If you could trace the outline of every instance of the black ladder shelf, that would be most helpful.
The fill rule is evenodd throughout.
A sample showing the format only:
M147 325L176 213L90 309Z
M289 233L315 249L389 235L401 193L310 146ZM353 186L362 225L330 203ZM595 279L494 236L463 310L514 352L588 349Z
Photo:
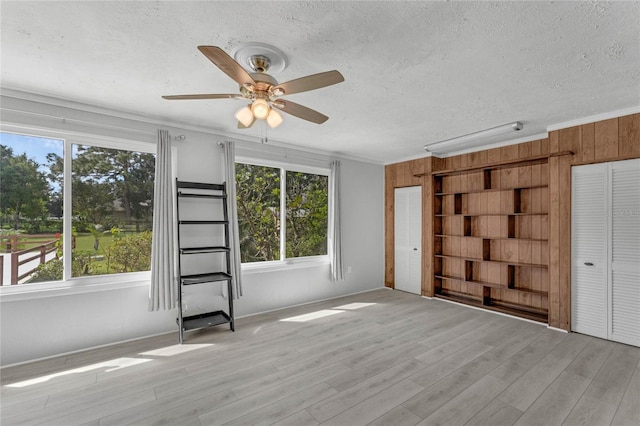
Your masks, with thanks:
M184 331L204 328L224 324L230 324L230 329L234 332L233 297L232 280L230 260L230 243L226 184L216 184L180 181L176 179L177 205L176 212L178 220L178 268L179 280L178 303L178 312L179 342L184 343ZM226 281L227 285L228 305L228 311L221 310L197 314L184 317L183 293L188 286ZM224 234L224 245L184 246L185 242L181 240L181 236L185 231L185 227L195 227L204 225L222 226ZM180 209L181 201L187 198L198 199L198 205L204 207L203 211L210 211L210 205L205 204L217 199L221 208L220 216L214 219L195 219L185 220L181 219ZM183 256L190 255L224 256L225 271L215 270L196 273L186 273L183 267ZM211 258L206 264L215 264Z

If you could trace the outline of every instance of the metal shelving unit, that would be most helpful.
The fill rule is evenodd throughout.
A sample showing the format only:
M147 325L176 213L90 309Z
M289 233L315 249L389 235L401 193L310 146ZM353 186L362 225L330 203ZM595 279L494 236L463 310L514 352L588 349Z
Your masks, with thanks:
M226 184L216 184L180 181L176 179L178 230L178 250L179 254L178 269L179 278L178 311L179 342L184 343L184 331L204 328L228 323L234 332L233 297L232 280L230 260L230 242ZM185 316L184 311L183 299L184 293L189 286L210 284L217 282L226 282L228 293L228 311L220 310ZM184 234L187 227L222 227L224 235L224 245L184 246ZM224 270L213 270L196 273L188 273L183 265L183 257L196 255L201 256L224 256ZM202 211L206 211L210 208L221 210L218 217L214 219L198 219L182 220L180 211L181 201L187 198L196 199L201 203ZM208 264L215 265L213 257ZM206 203L218 203L210 207Z

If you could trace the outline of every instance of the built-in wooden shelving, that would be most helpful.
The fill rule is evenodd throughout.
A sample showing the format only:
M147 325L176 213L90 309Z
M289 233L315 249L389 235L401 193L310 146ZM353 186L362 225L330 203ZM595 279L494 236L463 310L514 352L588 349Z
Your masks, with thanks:
M548 155L520 161L506 161L487 167L472 167L460 169L431 172L433 186L434 290L437 297L539 321L546 322L548 309L548 178Z

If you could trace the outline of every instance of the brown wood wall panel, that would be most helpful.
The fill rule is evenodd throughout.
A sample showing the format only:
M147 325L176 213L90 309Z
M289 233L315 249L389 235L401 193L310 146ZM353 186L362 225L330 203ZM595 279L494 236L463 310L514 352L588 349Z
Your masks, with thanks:
M635 158L640 157L640 114L636 114L634 115L620 117L619 122L619 127L618 152L620 158Z
M559 157L552 157L549 161L549 177L550 181L549 190L549 250L554 253L559 253L559 244L560 242L558 237L561 225L560 221L559 208L560 198L558 182L559 178ZM549 326L560 328L559 308L560 300L558 284L559 280L559 258L553 255L549 260L549 267L548 271L549 275L550 285L548 296L549 302ZM550 136L550 145L552 150L558 150L558 133L552 133Z
M640 113L621 117L550 132L549 143L552 154L567 150L573 151L574 155L552 158L549 163L549 249L544 255L549 257L549 326L570 330L571 285L571 166L577 165L636 158L640 157Z
M394 256L394 192L396 188L411 186L422 186L423 194L423 211L432 211L432 206L430 202L425 204L425 194L431 198L431 190L425 191L424 178L418 175L431 172L431 158L424 158L415 160L387 165L385 167L385 275L384 280L387 287L394 288L394 265L395 261ZM423 213L423 233L427 231L432 231L432 220L426 221ZM423 254L433 246L432 242L426 245L423 238ZM432 269L423 263L423 276L427 273L424 271Z
M511 303L529 306L548 311L549 326L570 330L570 299L571 166L640 157L640 114L631 115L550 132L549 138L506 147L496 148L442 159L433 157L385 166L385 285L393 287L393 192L396 187L423 185L423 264L423 294L432 296L435 288L434 271L441 270L443 275L455 276L466 269L463 260L451 258L442 259L432 256L440 250L439 242L454 237L432 238L438 228L443 234L461 236L465 234L465 214L498 214L514 207L515 195L506 191L493 191L465 195L461 215L439 218L433 216L437 207L433 193L434 180L431 171L486 167L508 161L516 161L546 155L552 156L547 163L509 169L497 169L490 172L492 188L522 187L548 185L548 188L536 188L520 191L520 206L524 212L549 214L516 216L512 225L515 238L549 241L526 241L496 240L490 244L492 258L515 259L516 262L548 265L548 269L538 268L515 268L512 280L532 293L522 293L494 288L490 289L490 296ZM473 216L468 219L467 227L472 236L483 236L495 239L509 237L509 218L502 216ZM483 188L482 169L463 174L449 175L443 181L443 192L479 191ZM483 262L475 262L471 272L475 281L500 282L511 279L506 265ZM458 242L442 242L442 249L469 257L482 256L482 238L458 238ZM484 295L481 285L442 279L442 287L481 300ZM455 200L452 194L443 198L442 213L454 215L455 211ZM573 155L553 156L571 150Z
M594 150L595 160L599 162L610 160L618 158L618 118L597 122L594 129L595 135L595 148ZM565 141L565 140L573 142L574 140L562 138L561 142ZM578 145L578 140L572 144L574 145Z
M385 270L384 283L386 287L393 288L394 264L395 260L394 255L394 236L393 193L396 177L395 178L396 169L395 165L387 165L385 168L385 217L384 221L385 225Z
M578 149L574 150L577 159L585 163L590 163L595 161L595 123L591 123L579 127L582 133L581 138L581 145Z
M431 163L428 159L423 159L422 164L422 173L425 174L421 177L422 193L422 204L423 208L422 221L423 236L422 241L422 270L421 291L423 296L432 297L434 293L434 269L433 265L435 250L434 236L437 232L434 228L433 211L434 213L434 190L430 173L432 168Z

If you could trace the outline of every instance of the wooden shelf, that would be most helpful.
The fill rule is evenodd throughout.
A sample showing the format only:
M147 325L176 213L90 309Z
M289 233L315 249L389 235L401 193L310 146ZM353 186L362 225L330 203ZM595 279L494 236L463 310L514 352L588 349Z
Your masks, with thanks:
M545 239L521 238L513 237L515 238L503 237L489 237L485 236L463 235L441 234L435 234L434 237L446 238L447 237L471 238L480 239L487 239L497 241L519 241L542 242L546 242L549 240Z
M492 305L485 307L488 309L498 312L506 314L525 318L537 322L548 323L548 312L545 310L541 310L531 309L525 306L521 305L507 305L497 304L498 302L493 301Z
M458 259L467 261L478 262L485 262L510 265L520 267L538 268L543 269L547 269L549 265L541 264L524 263L507 261L497 260L485 260L478 258L473 258L458 256L451 255L435 254L434 257L441 258L445 258Z
M434 217L462 217L466 216L475 217L481 217L498 216L502 217L511 216L547 216L549 213L502 213L480 214L473 214L461 213L459 214L435 214Z
M548 294L547 292L539 291L540 290L525 289L517 287L509 287L502 284L487 282L478 281L474 280L472 281L466 280L462 278L454 277L439 275L435 275L435 277L444 280L455 281L467 284L477 285L477 286L494 288L502 290L507 290L515 292L530 294L534 294L538 295L547 296Z
M476 166L454 169L448 169L433 171L429 173L424 173L414 174L415 177L421 177L426 175L441 176L462 174L466 174L477 171L496 170L507 168L514 168L547 163L549 158L568 155L574 155L574 152L570 151L561 151L561 152L545 155L531 157L526 160L508 160L494 163L488 166Z
M467 296L455 294L436 293L434 296L441 299L477 307L488 310L515 316L538 322L547 323L548 319L548 315L547 311L531 309L522 305L508 305L510 306L496 305L495 302L489 304L485 304L480 300Z
M446 293L435 293L434 296L442 299L465 304L478 307L484 307L481 300L470 296L458 294Z
M474 190L455 192L441 192L433 194L436 196L456 195L463 194L461 195L468 194L474 194L481 193L506 191L523 190L544 188L548 188L548 185L533 185L529 186L506 188L492 188L486 189Z

